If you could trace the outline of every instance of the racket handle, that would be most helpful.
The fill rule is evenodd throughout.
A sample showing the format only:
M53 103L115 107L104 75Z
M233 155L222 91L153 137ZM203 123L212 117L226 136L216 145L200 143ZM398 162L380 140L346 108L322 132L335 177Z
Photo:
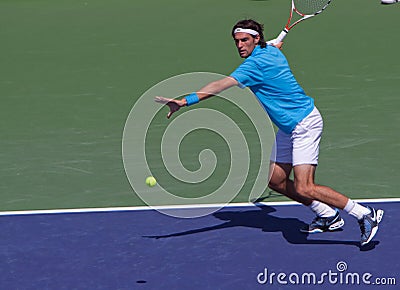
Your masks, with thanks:
M282 31L275 40L276 40L277 43L284 41L283 40L286 36L289 31L285 28L285 29L282 30Z
M269 45L277 45L279 43L283 41L283 40L286 36L288 32L287 28L283 29L281 33L278 36L278 37L267 42L265 42Z

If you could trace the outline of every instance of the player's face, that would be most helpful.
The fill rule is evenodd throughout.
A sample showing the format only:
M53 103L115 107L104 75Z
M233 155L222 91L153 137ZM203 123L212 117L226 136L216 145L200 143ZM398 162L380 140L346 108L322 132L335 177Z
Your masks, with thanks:
M242 58L247 58L252 52L257 45L260 38L258 34L256 37L244 32L239 32L234 35L234 37L235 43L239 53Z

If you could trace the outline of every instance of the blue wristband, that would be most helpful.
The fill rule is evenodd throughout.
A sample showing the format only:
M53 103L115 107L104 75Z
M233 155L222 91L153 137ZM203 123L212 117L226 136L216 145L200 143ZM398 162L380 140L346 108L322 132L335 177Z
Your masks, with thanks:
M185 97L187 103L186 105L188 106L198 103L200 100L197 94L195 93L193 93Z

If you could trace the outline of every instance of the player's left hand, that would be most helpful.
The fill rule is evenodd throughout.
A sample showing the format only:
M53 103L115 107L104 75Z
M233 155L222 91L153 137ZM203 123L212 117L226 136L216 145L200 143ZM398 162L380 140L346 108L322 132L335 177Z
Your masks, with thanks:
M167 105L168 106L170 110L168 114L167 113L167 118L169 119L173 113L179 110L180 108L181 107L186 105L186 101L185 99L179 100L175 99L171 99L158 96L156 97L155 98L155 102L156 102Z

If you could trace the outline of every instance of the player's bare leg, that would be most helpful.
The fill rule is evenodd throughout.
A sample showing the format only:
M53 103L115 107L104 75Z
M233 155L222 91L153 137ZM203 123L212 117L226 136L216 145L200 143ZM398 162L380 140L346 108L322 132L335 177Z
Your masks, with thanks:
M271 162L270 169L270 178L269 187L274 190L288 197L309 207L317 216L310 225L303 229L300 230L307 233L315 233L327 231L336 230L344 225L344 221L340 216L338 211L323 203L298 193L295 187L294 181L290 179L290 174L293 168L292 164L284 163L277 163Z
M288 197L293 200L303 204L304 205L308 206L312 203L312 199L301 196L296 191L293 180L290 179L290 174L293 168L291 164L283 163L277 163L271 162L270 167L270 176L269 187L273 190L282 194Z
M314 183L314 181L316 166L307 164L305 165L299 165L294 167L294 185L297 193L303 197L319 201L329 205L336 208L344 209L349 199L349 198L338 192L329 187L320 185Z

